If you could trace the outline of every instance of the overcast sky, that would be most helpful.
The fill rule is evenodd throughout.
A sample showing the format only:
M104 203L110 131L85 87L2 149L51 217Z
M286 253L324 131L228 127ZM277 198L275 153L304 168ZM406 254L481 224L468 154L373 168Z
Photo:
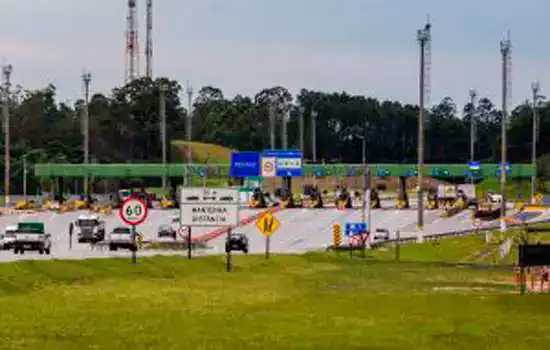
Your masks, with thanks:
M349 92L416 103L418 94L418 45L415 32L424 25L428 13L433 25L431 102L450 95L460 104L467 99L469 89L474 88L500 105L500 41L510 29L513 47L512 100L517 104L530 96L530 84L535 79L540 80L543 92L550 89L550 1L542 0L307 0L154 0L154 75L170 76L183 82L188 79L196 86L212 85L221 88L229 96L239 93L251 95L265 87L281 85L295 92L302 88ZM80 76L84 67L92 72L92 90L106 92L124 80L124 59L126 0L3 0L0 16L0 56L14 66L12 81L28 88L39 88L51 82L58 87L60 99L74 101L82 92ZM145 0L138 0L141 52L145 36ZM142 54L141 63L143 72L144 59Z

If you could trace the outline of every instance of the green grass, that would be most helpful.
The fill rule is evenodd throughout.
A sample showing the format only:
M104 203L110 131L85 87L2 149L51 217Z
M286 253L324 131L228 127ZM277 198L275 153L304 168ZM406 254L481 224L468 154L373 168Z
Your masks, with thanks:
M181 258L165 257L142 259L134 266L124 259L69 261L27 261L0 265L0 340L0 349L207 349L427 349L542 349L548 346L550 304L541 296L518 297L513 294L512 275L508 269L461 268L423 263L384 263L327 254L310 254L303 256L274 256L267 262L260 256L235 256L235 272L223 272L223 257L196 258L190 261Z
M414 243L401 244L399 250L400 261L425 262L467 262L469 257L485 247L485 243L484 238L476 235L468 235L470 236L442 238L438 240L426 241L420 244ZM374 258L384 260L390 260L395 259L395 255L396 247L394 243L380 248L369 251L368 255Z
M531 194L531 179L522 179L518 181L513 179L508 179L506 187L506 193L508 200L515 200L519 196L524 199L530 198ZM497 178L486 178L485 180L476 185L476 194L479 198L488 191L500 192L500 180ZM548 188L548 185L545 186Z
M171 145L174 162L187 162L187 150L189 146L191 149L192 163L211 164L230 164L232 150L230 149L219 145L199 142L190 142L178 140L173 140Z

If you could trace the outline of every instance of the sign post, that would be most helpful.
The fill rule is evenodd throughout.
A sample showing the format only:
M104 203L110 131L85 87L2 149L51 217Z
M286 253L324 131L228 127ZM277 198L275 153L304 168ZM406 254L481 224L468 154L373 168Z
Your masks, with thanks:
M270 252L270 239L273 233L280 227L280 223L277 219L272 213L268 211L261 216L256 222L256 226L259 230L265 237L265 258L269 260Z
M193 187L191 188L182 188L180 204L180 227L188 226L188 259L191 259L192 254L191 245L191 233L193 227L225 227L229 229L234 227L239 226L239 193L238 189L214 188Z
M137 237L136 226L142 223L147 219L148 213L148 208L145 202L138 198L127 198L122 204L119 210L119 215L122 221L132 227L132 263L136 265L137 259L137 251L138 247L137 242Z
M232 268L232 262L231 249L226 249L226 270L227 272L231 272ZM231 238L232 230L230 227L227 231L227 240L228 242Z
M192 258L192 231L191 226L188 226L187 229L187 241L188 239L187 246L188 260L191 260Z

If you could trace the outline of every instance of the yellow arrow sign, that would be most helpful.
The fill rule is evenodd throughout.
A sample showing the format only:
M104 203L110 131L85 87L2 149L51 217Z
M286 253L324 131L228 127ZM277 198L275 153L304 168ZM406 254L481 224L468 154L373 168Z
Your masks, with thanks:
M267 212L259 218L256 222L256 226L264 236L270 236L280 227L280 223L277 219L271 212Z

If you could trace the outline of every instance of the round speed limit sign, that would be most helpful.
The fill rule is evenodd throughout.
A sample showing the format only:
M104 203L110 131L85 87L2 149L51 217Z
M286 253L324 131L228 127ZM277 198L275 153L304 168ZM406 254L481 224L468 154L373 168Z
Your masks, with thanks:
M148 215L148 208L144 201L140 199L136 198L129 198L123 202L119 210L119 215L122 221L129 225L137 225L145 221Z

